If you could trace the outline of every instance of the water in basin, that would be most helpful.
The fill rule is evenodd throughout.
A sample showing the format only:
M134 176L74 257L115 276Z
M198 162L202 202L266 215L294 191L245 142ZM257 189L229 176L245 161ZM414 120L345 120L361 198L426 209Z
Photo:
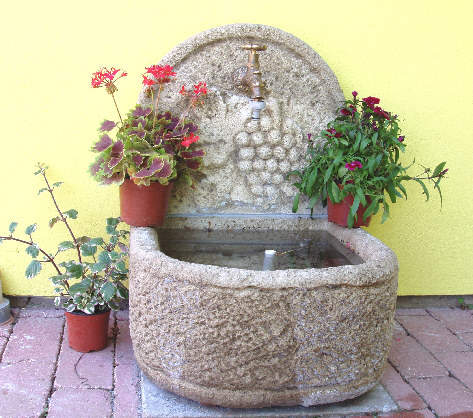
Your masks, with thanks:
M266 249L275 251L274 261L270 263L271 267L265 269L276 270L336 267L342 265L363 263L363 259L331 235L325 231L301 231L247 230L193 230L159 229L158 233L160 249L165 254L178 260L195 263L251 270L263 270Z

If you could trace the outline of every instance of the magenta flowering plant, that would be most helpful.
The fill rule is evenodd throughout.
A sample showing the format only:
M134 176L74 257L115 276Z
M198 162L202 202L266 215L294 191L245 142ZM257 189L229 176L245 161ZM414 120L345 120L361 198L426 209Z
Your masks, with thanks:
M333 203L339 203L349 195L355 197L350 209L347 226L352 227L356 218L356 213L360 205L366 207L363 220L383 209L382 224L389 218L389 203L395 203L399 198L408 197L404 182L411 181L417 182L428 201L429 197L428 183L433 183L433 188L439 192L441 198L440 182L448 171L445 167L445 162L440 163L433 169L421 166L422 170L418 175L412 176L407 171L413 164L406 166L401 163L401 156L406 147L405 138L401 133L398 123L398 116L380 107L380 99L370 96L359 100L357 91L353 91L351 100L346 100L342 107L338 109L339 116L329 123L316 139L308 134L307 162L303 169L289 173L299 178L294 184L299 191L294 198L293 213L298 211L300 193L310 198L308 207L312 210L318 199L326 206L328 197Z
M190 102L181 115L175 116L169 111L159 110L159 98L165 86L177 77L171 66L154 65L146 68L146 72L142 77L147 96L151 98L152 105L136 105L123 119L119 111L114 94L118 90L114 82L128 74L114 68L103 68L92 75L92 87L96 88L103 87L112 96L120 121L103 120L99 128L99 138L92 147L92 151L99 154L90 168L90 172L95 179L103 184L122 184L125 178L129 178L139 185L149 185L153 180L165 185L178 178L182 178L188 185L195 188L193 174L199 170L205 152L201 149L196 149L194 144L200 139L197 135L198 126L187 120L186 116L191 109L202 102L202 97L207 94L207 86L203 81L195 85L193 91L188 92L183 85L178 93Z

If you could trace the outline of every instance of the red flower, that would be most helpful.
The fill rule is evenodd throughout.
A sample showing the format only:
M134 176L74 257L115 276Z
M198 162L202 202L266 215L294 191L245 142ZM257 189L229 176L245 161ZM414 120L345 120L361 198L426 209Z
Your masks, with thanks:
M121 70L111 67L109 71L105 66L98 71L92 74L91 84L93 88L96 88L104 86L109 89L116 90L116 86L112 83L122 77L126 76L127 74L126 72L122 72L122 74L115 80L115 75Z
M399 142L403 142L405 137L403 136L399 136L398 139Z
M362 163L356 160L354 161L346 164L345 167L346 168L351 171L355 170L357 168L362 168Z
M154 65L150 67L146 67L144 68L148 71L145 72L152 75L156 78L156 83L159 84L163 84L171 81L171 77L172 77L176 76L176 72L172 71L173 67L168 65L164 66L156 65Z
M377 114L381 115L387 119L390 120L390 117L388 112L384 111L381 107L377 106L373 108L373 111Z
M205 82L200 82L196 85L194 85L194 94L198 96L207 94L208 93L207 86Z
M142 77L143 75L143 80L142 82L144 86L151 86L155 84L155 81L151 79L147 78L143 73Z
M337 132L334 128L329 128L331 129L327 129L329 136L330 137L340 138L342 136L341 132Z
M363 100L367 105L368 107L373 108L374 106L375 105L380 103L380 99L375 97L369 96L370 97L363 98Z
M357 91L353 91L352 94L354 98L358 95Z
M349 109L345 108L343 108L339 111L344 115L346 116L350 115L353 115L356 111L356 107L353 105L349 105ZM350 109L352 110L349 110Z
M188 94L187 93L187 90L185 89L185 85L182 85L181 90L180 89L179 94L184 95Z
M199 139L199 137L194 135L192 132L191 134L182 141L181 140L181 145L187 148L188 147L193 143L198 141Z

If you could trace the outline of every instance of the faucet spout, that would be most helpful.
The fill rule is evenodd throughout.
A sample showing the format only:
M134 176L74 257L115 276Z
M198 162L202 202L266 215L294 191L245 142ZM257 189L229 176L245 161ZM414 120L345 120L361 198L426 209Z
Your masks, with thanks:
M236 87L250 94L250 107L252 111L252 120L259 120L261 111L265 108L264 95L265 87L262 78L262 73L260 69L259 58L258 52L267 50L267 45L252 44L246 44L242 48L249 51L248 63L245 68L238 70L235 76L235 83Z

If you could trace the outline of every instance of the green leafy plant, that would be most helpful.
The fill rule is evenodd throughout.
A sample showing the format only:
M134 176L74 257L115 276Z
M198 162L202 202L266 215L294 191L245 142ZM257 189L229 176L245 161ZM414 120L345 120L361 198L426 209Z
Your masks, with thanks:
M55 303L70 312L77 310L89 314L110 308L114 310L119 309L119 300L128 298L128 290L122 283L128 276L126 262L128 255L128 249L124 242L126 236L129 231L116 229L120 223L120 218L107 218L106 223L106 232L109 236L108 242L102 238L76 237L68 222L78 217L78 213L74 208L63 212L59 207L53 191L63 183L60 182L50 184L46 174L47 167L38 164L39 170L34 174L43 176L46 187L39 190L39 194L45 192L49 193L58 214L48 222L51 228L57 223L63 223L72 239L61 242L54 253L48 252L33 239L33 233L37 230L37 225L33 224L26 227L25 231L26 239L21 239L14 235L18 226L18 222L12 222L9 227L9 235L0 236L0 241L15 241L26 245L25 251L32 259L25 271L26 278L30 279L38 275L42 270L43 263L50 263L56 272L50 279L53 285L56 296ZM74 258L68 261L58 262L57 257L64 252L69 252L75 254Z
M192 91L187 91L184 85L178 93L188 98L189 102L183 113L178 117L172 115L170 111L158 112L159 98L164 88L176 75L172 67L155 65L146 68L147 72L142 76L147 96L151 98L153 106L138 105L129 112L123 121L113 94L118 90L114 82L127 74L123 72L118 76L120 70L103 68L92 75L92 88L104 87L113 98L120 120L119 124L105 119L99 127L100 137L91 149L98 154L95 161L90 167L90 172L95 179L103 184L122 183L125 178L129 178L139 185L149 185L151 181L157 181L164 185L180 177L194 189L193 174L199 170L205 152L201 149L195 149L193 144L200 139L195 134L199 127L184 118L189 110L201 102L201 97L207 94L207 85L202 82L195 85ZM115 139L110 136L111 130L116 130Z
M301 179L293 184L300 191L295 195L292 212L297 212L301 193L308 197L311 211L319 198L326 207L328 197L332 203L339 203L349 195L355 197L348 216L348 227L352 227L356 219L356 213L360 205L366 208L363 219L375 214L382 208L382 224L388 219L390 207L388 201L395 203L398 198L408 197L404 182L413 181L419 184L428 201L429 193L426 183L432 182L434 189L438 191L442 202L440 183L448 170L445 162L438 164L434 170L424 167L419 175L411 176L406 171L413 165L405 166L401 164L400 158L405 149L406 145L398 124L398 117L378 106L380 99L370 96L359 101L357 91L353 91L353 100L347 100L339 110L340 116L328 123L327 127L317 139L308 134L307 162L303 169L290 172L289 175L294 175Z
M460 308L463 310L469 309L467 310L473 310L473 304L469 304L465 303L465 299L463 297L459 297L461 298L458 298L458 303L460 304Z

